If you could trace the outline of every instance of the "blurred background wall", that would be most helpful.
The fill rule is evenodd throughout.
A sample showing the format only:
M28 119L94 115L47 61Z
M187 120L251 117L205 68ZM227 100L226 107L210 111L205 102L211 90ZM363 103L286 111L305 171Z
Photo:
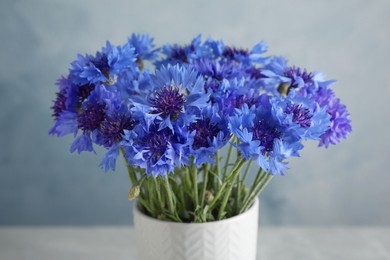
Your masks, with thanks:
M308 143L300 158L292 160L287 176L275 178L261 196L261 224L266 225L390 225L390 178L387 158L390 154L388 96L390 92L389 82L390 38L390 0L369 1L360 0L282 1L247 1L207 0L193 1L171 0L114 1L42 0L1 0L0 6L0 225L60 225L130 224L132 203L126 201L129 184L123 162L118 163L117 172L105 173L97 166L104 151L98 149L98 154L69 154L72 136L60 139L47 135L52 123L50 106L57 90L54 84L61 74L66 74L70 62L75 59L76 53L94 53L109 40L115 44L122 44L132 32L151 34L158 45L169 42L187 43L198 34L224 40L231 45L249 47L262 39L269 43L269 53L287 56L290 62L308 69L322 71L331 79L338 79L334 91L349 108L354 131L348 140L327 150L316 148L317 144Z

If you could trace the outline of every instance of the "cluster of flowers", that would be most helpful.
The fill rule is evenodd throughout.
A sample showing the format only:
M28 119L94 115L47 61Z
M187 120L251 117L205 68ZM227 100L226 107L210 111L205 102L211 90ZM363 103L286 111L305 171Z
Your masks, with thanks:
M325 81L321 73L307 71L295 66L289 66L285 58L276 56L264 56L268 46L261 41L250 50L233 47L209 38L203 41L199 35L188 45L167 45L156 49L150 36L133 34L123 46L113 46L108 42L102 50L94 55L79 55L71 65L69 75L58 80L59 91L52 107L55 123L49 134L60 136L72 134L76 137L71 147L71 152L94 151L93 144L100 145L108 149L101 162L101 167L106 170L115 169L116 159L121 149L130 166L142 167L148 176L164 176L178 167L193 164L214 163L216 152L229 142L237 148L245 159L256 160L265 171L273 174L283 174L287 166L286 158L299 155L298 151L303 148L302 140L319 140L319 146L328 146L339 142L351 132L349 114L330 87L335 81ZM149 63L154 65L154 71L145 68Z

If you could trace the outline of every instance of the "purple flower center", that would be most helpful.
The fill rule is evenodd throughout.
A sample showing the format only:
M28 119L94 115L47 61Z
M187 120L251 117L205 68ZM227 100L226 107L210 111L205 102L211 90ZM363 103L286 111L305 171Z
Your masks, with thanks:
M66 109L66 99L67 101L66 95L66 91L60 91L62 92L58 92L57 95L55 102L54 100L54 105L52 106L53 112L52 116L55 118L59 118L58 117L62 112L62 111Z
M192 132L192 131L196 131L194 139L193 148L196 149L203 147L210 147L209 139L211 142L215 136L216 137L218 134L220 130L217 126L211 123L209 118L206 119L200 120L199 120L189 125L188 130Z
M256 99L253 97L248 97L244 95L240 95L235 98L235 108L239 108L240 109L242 108L244 104L247 104L249 108L250 107L255 104L256 104Z
M289 78L292 80L291 85L291 86L296 87L297 83L298 84L295 80L296 77L300 77L304 82L305 83L311 82L313 78L313 74L306 71L306 69L303 69L303 71L300 67L296 67L294 66L292 67L287 67L284 72L284 76Z
M215 80L208 80L210 81L206 81L204 88L207 93L210 88L213 92L215 92L219 89L220 85L220 82L219 82Z
M105 118L104 107L104 105L97 103L88 102L85 108L83 108L77 119L78 123L78 127L84 131L92 131L98 128L101 123Z
M234 59L236 55L242 56L246 56L245 57L249 55L249 51L246 49L239 48L226 46L224 50L222 55L227 58L231 59L232 60Z
M163 131L165 130L157 132L158 131L151 131L148 135L144 137L143 142L144 143L146 147L148 147L151 153L151 158L158 160L161 156L161 155L165 153L168 144L171 140L172 134L168 131Z
M302 105L298 105L297 104L293 105L288 105L285 111L286 114L292 114L293 119L292 117L293 122L300 125L301 127L306 128L310 127L311 123L311 119L313 116L308 108L303 108Z
M183 62L188 63L188 59L187 54L189 52L191 53L195 51L195 46L193 44L182 46L180 46L176 45L172 47L171 58L182 61Z
M262 151L263 155L264 154L273 150L274 140L280 138L281 134L276 128L272 126L267 122L263 120L260 120L254 125L253 130L253 139L256 140L260 141L260 145L264 147Z
M90 84L85 84L87 85L83 85L79 87L79 96L81 100L82 101L83 101L88 98L88 97L92 90L94 90L95 86Z
M106 54L101 54L99 53L96 58L91 59L91 61L95 66L97 68L107 77L105 78L109 78L110 67L108 63L108 58Z
M156 92L155 97L150 99L153 107L153 113L156 114L160 113L163 118L170 116L171 119L176 119L182 111L184 106L185 101L185 97L183 93L181 93L179 88L175 86L165 86Z
M130 118L125 116L123 113L119 114L118 113L108 117L100 124L100 126L99 130L102 135L104 142L104 146L106 147L110 147L114 144L119 142L121 140L124 133L124 130L129 130L133 129L136 122Z
M248 73L251 79L259 79L267 77L263 75L261 69L255 67L251 67L245 71L247 72L245 73Z

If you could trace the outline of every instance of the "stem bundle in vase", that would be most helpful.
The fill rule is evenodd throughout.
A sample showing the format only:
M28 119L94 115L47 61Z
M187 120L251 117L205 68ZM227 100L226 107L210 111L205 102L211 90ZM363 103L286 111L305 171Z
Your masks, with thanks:
M106 171L115 169L117 157L121 154L125 159L131 184L129 199L137 198L140 209L146 214L159 219L181 222L207 222L225 219L247 211L275 174L284 176L288 158L299 155L304 140L315 140L325 147L338 143L352 131L347 109L335 95L331 87L335 81L327 81L321 73L307 71L299 67L288 65L287 60L279 56L265 56L267 47L262 41L250 49L237 48L210 38L202 42L199 35L188 45L168 44L156 49L150 36L133 34L124 45L115 46L107 42L105 47L94 55L78 55L67 75L58 80L59 91L52 107L55 123L49 134L60 136L73 134L75 139L71 146L71 152L94 151L94 144L108 149L100 165Z

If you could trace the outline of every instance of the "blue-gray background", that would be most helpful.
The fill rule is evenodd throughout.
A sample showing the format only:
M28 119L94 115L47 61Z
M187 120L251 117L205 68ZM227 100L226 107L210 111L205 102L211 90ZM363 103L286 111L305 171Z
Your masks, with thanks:
M390 225L390 177L388 168L389 144L389 104L390 48L389 23L390 1L332 1L328 0L316 1L229 1L225 0L171 1L144 0L140 1L18 0L2 0L0 6L0 225L90 224L131 224L131 205L126 198L129 185L123 162L119 164L116 172L105 174L97 167L103 150L97 154L69 154L72 137L60 139L46 135L52 124L50 107L56 91L55 81L61 74L65 74L76 53L93 53L104 45L107 38L115 44L122 44L132 32L147 32L154 36L158 45L168 42L188 43L197 34L210 35L234 45L251 47L258 40L268 41L270 54L286 55L292 64L325 72L328 78L339 80L334 88L337 94L348 107L351 114L354 131L348 140L327 150L317 149L316 144L307 144L301 158L292 160L287 176L274 178L261 197L261 222L265 225Z

